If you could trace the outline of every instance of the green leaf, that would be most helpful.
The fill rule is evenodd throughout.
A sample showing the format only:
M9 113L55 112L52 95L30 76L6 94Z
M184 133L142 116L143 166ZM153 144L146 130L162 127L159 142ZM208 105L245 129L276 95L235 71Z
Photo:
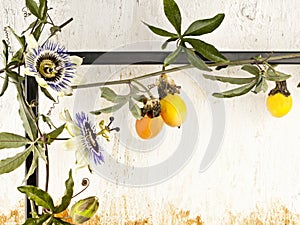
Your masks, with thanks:
M187 38L183 40L185 41L192 45L193 48L199 53L207 59L212 61L215 62L223 62L228 61L225 56L222 55L214 46L197 39Z
M48 220L51 216L51 214L47 214L49 213L41 215L39 218L29 218L21 225L41 225Z
M5 40L2 40L3 46L3 51L4 59L4 63L6 66L8 62L9 52L9 47Z
M140 119L142 118L141 113L141 109L138 104L137 104L131 99L130 98L129 105L129 109L131 113L136 119Z
M92 111L89 113L96 115L100 115L102 113L110 113L114 112L118 110L126 104L126 102L121 102L123 103L116 104L112 106L101 109L100 110Z
M257 76L260 74L260 70L255 66L248 64L246 65L244 65L241 69L248 72L249 73L254 75Z
M177 37L177 34L169 32L161 28L156 27L148 24L144 22L143 22L152 32L160 36L169 37Z
M33 35L36 40L39 40L40 36L42 32L42 27L43 29L44 25L43 23L40 23L35 29L33 32Z
M24 151L15 155L16 156L10 157L0 161L0 174L8 173L16 169L22 165L23 163L27 158L31 152L32 150L32 146L30 146Z
M7 89L8 88L9 78L8 74L6 72L5 75L4 81L0 95L0 97L3 96L3 95Z
M181 14L178 6L174 0L165 0L163 1L164 5L164 12L169 21L173 26L176 30L179 35L181 32Z
M54 102L56 102L56 100L54 98L49 92L46 88L40 87L41 91L43 92L45 96Z
M219 98L229 98L233 97L240 96L249 92L256 84L256 80L253 81L243 86L227 91L219 93L213 93L213 96Z
M241 85L242 84L246 84L256 79L255 77L247 78L238 78L226 77L218 76L203 74L204 78L212 80L214 80L222 82Z
M145 98L146 100L146 96L144 95L140 95L134 94L130 96L135 100L139 102L143 102L144 100Z
M257 83L255 88L253 92L256 94L262 91L265 92L268 90L268 85L265 79L264 78L260 78L262 79Z
M38 18L40 17L39 14L39 9L37 3L33 0L26 0L26 6L32 14Z
M204 61L195 54L195 52L187 48L184 48L184 51L186 55L188 61L195 67L201 70L207 71L211 71L211 69L206 65Z
M63 124L63 125L59 127L53 131L49 133L46 135L48 139L48 144L51 144L63 131L65 127L65 124Z
M15 65L23 64L25 60L25 56L24 58L23 55L24 49L22 48L20 48L13 56L10 63L9 62L8 66Z
M56 207L54 211L55 213L59 213L65 210L69 205L71 201L73 195L73 191L74 183L72 176L72 170L70 170L69 173L69 177L65 182L65 186L66 188L65 193L63 197L60 205Z
M33 159L30 167L23 181L24 184L28 179L35 171L36 167L37 169L39 156L36 152L37 151L35 147L34 146L33 153L34 151L33 158Z
M53 201L50 195L46 192L42 190L37 187L29 185L25 186L22 186L18 187L18 190L23 193L27 195L28 199L33 201L37 204L36 205L43 207L52 211L54 210L54 206Z
M47 125L48 125L51 130L53 126L55 129L56 127L53 123L50 117L43 114L39 115L42 117L43 122L47 123Z
M101 93L101 97L107 100L108 101L115 103L118 103L126 101L126 96L120 95L122 96L117 95L113 90L107 87L102 87L101 89L100 87Z
M176 37L174 38L170 38L168 39L162 44L161 49L163 49L164 50L170 42L176 41L178 38Z
M23 97L24 96L19 96L23 94L22 93L20 89L17 98L20 103L20 107L19 112L21 119L22 119L24 128L30 139L33 141L37 139L37 129L35 125L35 122L31 116L30 113L31 108L28 106Z
M25 78L19 75L19 74L15 72L10 70L6 70L6 73L9 77L11 79L15 82L22 82L24 79Z
M176 50L175 51L170 53L164 60L164 65L165 67L171 64L176 61L176 60L182 51L183 47L182 46L178 46Z
M290 78L292 76L278 71L276 71L275 72L271 69L268 69L265 74L265 79L271 81L284 81Z
M52 220L50 220L54 223L52 224L59 225L71 225L73 224L64 221L59 218L54 218L56 217L52 218Z
M47 9L48 11L47 4L47 0L39 0L39 13L40 17L38 17L42 20L46 20L47 14Z
M32 29L34 26L38 26L40 22L38 21L39 22L35 21L31 23L26 30L25 30L21 33L22 35L27 32L27 31Z
M45 149L39 145L36 145L35 148L35 153L42 159L47 163L47 157L45 153Z
M23 49L25 46L25 42L26 44L25 37L23 36L18 36L15 32L10 26L9 28L10 30L16 39L17 39Z
M210 33L216 29L222 22L225 16L225 14L218 14L214 17L209 19L199 20L196 21L192 23L184 33L183 36L188 36L193 35L191 36L201 35L205 34Z
M24 146L30 143L31 141L28 139L22 136L16 134L4 132L0 133L0 149L9 148L16 148Z

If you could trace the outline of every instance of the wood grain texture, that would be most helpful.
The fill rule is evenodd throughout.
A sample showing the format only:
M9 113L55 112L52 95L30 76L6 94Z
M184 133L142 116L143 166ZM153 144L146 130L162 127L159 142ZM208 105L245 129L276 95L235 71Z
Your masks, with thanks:
M203 173L199 173L199 165L211 136L211 106L223 100L216 99L210 102L207 97L215 86L209 84L197 86L188 79L183 79L180 73L174 73L175 80L179 82L197 108L200 133L196 151L185 167L175 176L160 184L142 188L125 187L118 184L118 178L113 183L84 170L75 172L75 187L77 191L81 189L80 185L82 177L89 177L92 185L81 197L96 195L100 200L100 210L93 224L203 224L215 225L224 224L299 224L300 190L299 147L300 143L299 124L300 106L299 102L300 96L299 91L296 87L299 81L299 66L279 66L280 70L295 75L287 82L294 100L293 110L286 117L279 119L270 117L265 107L266 94L250 95L224 101L226 112L226 127L219 156L209 169ZM55 38L63 43L71 50L112 50L122 48L136 50L159 50L162 39L153 34L140 22L143 21L166 28L173 29L163 16L162 1L130 0L98 1L59 0L50 2L49 6L54 8L50 13L58 25L73 16L74 21ZM299 30L300 4L298 0L282 1L239 0L225 1L216 0L190 1L178 0L178 5L182 8L183 26L187 27L189 23L196 19L210 17L220 12L224 12L226 16L223 24L215 33L203 36L205 41L215 44L220 50L300 50ZM172 148L161 149L147 154L131 151L132 142L118 143L121 134L116 135L113 151L109 150L113 158L126 163L131 166L149 166L168 158L172 153ZM50 155L52 171L50 177L50 191L58 201L64 190L63 182L67 178L68 168L74 166L74 153L63 151L61 143L51 146ZM105 79L130 77L158 70L159 66L87 66L80 69L80 74L86 77L86 82L93 82ZM23 173L22 168L12 174L0 176L0 212L8 215L23 197L14 188L21 184ZM20 31L32 18L23 19L21 11L25 4L22 0L0 0L0 27L10 25ZM17 112L17 105L13 103L16 93L11 89L0 100L0 131L14 131L22 133L21 121L9 115ZM72 110L79 106L83 108L98 108L101 104L98 99L91 98L98 89L91 89L83 93L75 92L73 97L61 100L62 104L53 111L54 120L57 124L61 123L58 117L59 112L66 107ZM235 67L217 74L232 76L240 76L241 72ZM47 100L42 99L40 104L41 112L46 113L51 105ZM90 101L77 101L81 94ZM1 159L13 152L1 152ZM219 86L221 90L230 88L228 84ZM201 74L188 71L191 77ZM4 38L4 32L0 32L0 39ZM169 140L167 144L172 145L175 141ZM123 173L131 174L129 169ZM127 91L120 87L118 91ZM130 121L125 115L124 120ZM43 186L43 176L40 184ZM269 83L270 90L273 84ZM12 50L17 48L14 44Z

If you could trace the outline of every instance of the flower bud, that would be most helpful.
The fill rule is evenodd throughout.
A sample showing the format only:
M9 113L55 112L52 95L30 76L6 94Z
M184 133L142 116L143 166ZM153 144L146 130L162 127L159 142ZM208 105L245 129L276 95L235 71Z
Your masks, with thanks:
M99 206L99 202L97 197L93 196L85 199L83 199L75 203L71 208L70 214L74 222L78 224L81 224L87 221L96 213Z

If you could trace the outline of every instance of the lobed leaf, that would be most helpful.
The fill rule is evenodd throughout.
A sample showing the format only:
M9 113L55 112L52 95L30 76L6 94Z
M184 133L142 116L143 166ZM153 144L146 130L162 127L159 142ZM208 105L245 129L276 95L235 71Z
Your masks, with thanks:
M100 110L92 111L89 113L96 115L100 115L102 113L110 113L114 112L118 110L126 104L126 102L121 102L123 103L119 103L112 106L101 109Z
M249 73L256 76L260 75L260 71L257 67L253 65L248 64L243 66L242 67L241 69L248 72Z
M161 49L163 49L164 50L170 42L171 42L175 41L179 38L177 37L173 38L170 38L168 39L162 44Z
M223 62L228 61L226 57L221 54L214 46L197 39L187 38L183 40L185 41L192 45L193 48L199 53L207 59L212 61L215 62Z
M7 73L5 73L5 76L3 85L1 90L0 97L3 96L3 95L5 92L7 90L9 81L9 77Z
M54 212L57 213L59 213L65 210L69 205L71 201L73 195L73 191L74 183L72 176L72 170L70 170L69 173L69 177L65 182L65 186L66 188L64 196L62 198L61 204L55 208Z
M24 151L15 155L16 156L10 157L0 161L0 174L8 173L16 169L22 165L23 163L27 158L31 152L32 150L32 146L30 146Z
M214 80L226 83L236 84L240 85L242 84L246 84L256 79L255 77L247 78L238 78L226 77L218 76L203 74L204 78L212 80Z
M171 64L176 61L176 60L182 51L183 46L182 48L182 46L178 46L176 50L175 51L170 53L164 60L164 65L165 67Z
M39 14L39 9L37 3L33 0L26 0L26 6L32 14L38 18L40 17Z
M37 129L35 123L35 122L30 114L30 112L31 108L29 107L25 101L24 96L23 98L22 93L20 89L17 98L20 104L20 107L19 112L21 119L22 119L24 128L29 137L32 141L36 140L37 136Z
M35 171L36 167L37 169L38 163L39 155L38 155L36 151L37 151L35 147L34 146L33 153L34 151L33 156L33 157L31 165L23 181L24 184L28 179Z
M255 88L253 92L256 94L262 91L265 92L268 90L268 85L265 79L264 78L260 78L262 79L257 83Z
M51 224L60 225L71 225L73 224L63 221L62 219L53 217L51 221Z
M233 97L240 96L249 92L256 84L256 80L253 81L243 86L227 91L219 93L213 93L213 96L219 98L229 98Z
M177 34L169 32L161 28L150 25L144 22L143 22L152 32L160 36L169 37L177 37Z
M268 69L265 74L265 79L271 81L284 81L290 78L292 76L278 71L276 71L275 72L271 69Z
M38 8L39 12L39 18L42 20L46 20L48 8L47 7L47 0L39 0L39 10Z
M210 33L216 29L222 22L225 16L225 14L218 14L214 17L209 19L198 20L192 23L184 33L183 36L194 36L201 35L205 34Z
M181 14L178 6L174 0L165 0L163 1L164 5L164 12L169 21L173 26L176 30L179 35L181 32Z
M46 136L48 140L48 142L46 143L50 144L62 133L65 127L65 124L61 125L61 126L57 128L53 131L47 134L46 135Z
M22 136L16 134L4 132L1 132L0 135L0 149L9 148L16 148L24 146L32 142L28 139Z
M41 215L39 218L29 218L21 225L41 225L48 220L51 216L52 215L48 213L46 214Z
M25 42L26 44L25 37L24 36L20 36L16 34L14 30L10 27L9 28L10 30L16 39L17 39L23 49L25 46Z
M54 211L54 206L53 201L50 195L46 192L42 190L37 187L29 185L25 186L22 186L18 187L18 190L23 193L27 195L28 199L33 201L37 204L36 205L43 207L52 211Z
M141 113L141 109L137 103L136 103L131 99L130 98L129 105L129 109L131 113L134 117L134 118L139 119L141 119L142 118Z
M195 54L195 52L187 48L184 48L184 51L188 61L195 67L201 70L207 71L211 71L211 69L206 65L204 61Z

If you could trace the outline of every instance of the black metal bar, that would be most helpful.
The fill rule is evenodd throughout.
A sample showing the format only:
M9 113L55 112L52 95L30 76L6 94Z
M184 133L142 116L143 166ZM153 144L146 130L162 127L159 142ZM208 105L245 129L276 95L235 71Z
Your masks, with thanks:
M38 85L34 77L30 77L26 76L25 79L25 96L28 103L29 101L29 103L34 100L38 100ZM37 167L34 173L29 177L27 181L27 185L39 186L38 185L38 167ZM30 218L33 216L29 213L31 213L31 207L30 200L26 199L25 208L25 214L26 218ZM33 153L31 153L26 160L25 165L26 163L25 173L27 174L28 171L31 165L33 158ZM33 111L35 115L38 115L38 106L33 108Z
M170 52L155 51L141 52L143 51L121 52L108 52L100 51L96 52L92 51L90 52L71 52L72 55L77 55L84 58L84 65L120 65L129 64L148 65L161 64L164 60L164 59ZM222 54L232 61L239 60L250 59L256 57L260 55L265 57L270 56L278 56L282 55L300 53L300 51L277 51L273 52L263 51L223 51ZM295 58L293 59L284 59L271 62L274 64L300 64L300 58ZM182 52L174 64L189 64L185 56ZM201 58L207 62L209 62L205 58Z

